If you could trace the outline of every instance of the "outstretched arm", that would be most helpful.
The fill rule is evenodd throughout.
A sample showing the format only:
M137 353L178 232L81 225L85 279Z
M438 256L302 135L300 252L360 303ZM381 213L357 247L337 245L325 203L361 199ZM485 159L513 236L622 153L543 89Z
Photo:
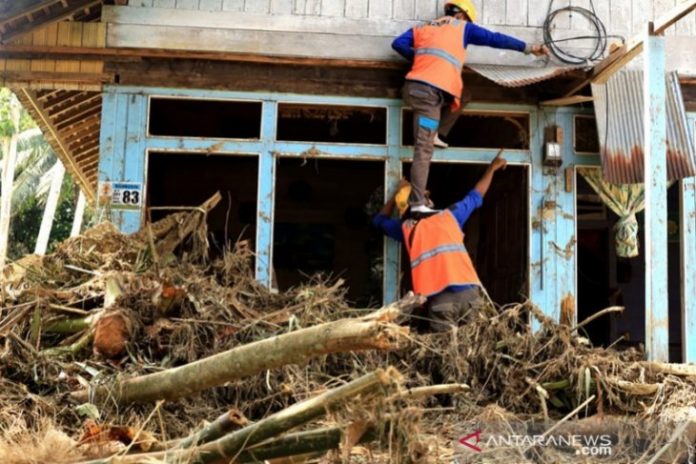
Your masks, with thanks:
M493 32L473 23L467 23L465 31L465 47L471 44L475 45L493 47L493 48L513 50L521 52L534 54L536 56L549 55L549 50L545 45L539 44L535 45L526 43L514 37L500 33Z
M489 189L494 175L496 171L500 169L504 169L507 165L507 161L502 157L503 150L501 149L491 163L487 168L484 174L481 178L476 184L474 189L483 197L484 197Z

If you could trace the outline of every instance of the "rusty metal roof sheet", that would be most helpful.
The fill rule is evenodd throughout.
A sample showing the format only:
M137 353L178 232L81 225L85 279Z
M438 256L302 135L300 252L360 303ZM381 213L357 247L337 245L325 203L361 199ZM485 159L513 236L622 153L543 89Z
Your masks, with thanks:
M641 183L644 178L644 138L643 115L644 96L642 71L623 71L615 74L605 85L592 84L592 91L595 98L595 109L604 177L609 183ZM669 180L677 180L696 175L696 155L693 143L689 136L685 107L677 72L667 74L667 172Z
M547 66L543 67L523 66L491 65L487 64L466 64L470 69L503 87L520 87L537 83L557 77L582 68L573 66Z

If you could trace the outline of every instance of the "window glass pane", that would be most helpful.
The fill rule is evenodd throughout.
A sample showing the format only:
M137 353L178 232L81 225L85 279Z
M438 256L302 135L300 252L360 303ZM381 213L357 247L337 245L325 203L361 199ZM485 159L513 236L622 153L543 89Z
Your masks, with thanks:
M165 136L196 137L242 139L260 139L262 104L260 102L225 101L184 99L152 98L150 102L150 110L149 131L150 135Z
M283 141L319 142L336 143L376 144L386 144L387 118L386 108L314 105L300 104L279 104L279 112L277 134L277 139Z

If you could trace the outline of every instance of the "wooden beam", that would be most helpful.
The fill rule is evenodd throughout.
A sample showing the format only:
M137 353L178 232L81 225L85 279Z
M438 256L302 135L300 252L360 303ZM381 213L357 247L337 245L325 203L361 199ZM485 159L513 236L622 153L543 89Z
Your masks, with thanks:
M71 145L68 145L68 147L74 155L76 160L80 159L77 155L83 154L88 150L92 149L99 146L100 140L99 141L100 136L99 134L96 134L88 139L75 142Z
M90 91L85 97L72 102L65 107L54 110L51 107L47 112L51 118L56 118L72 110L77 109L81 109L85 106L91 104L96 100L101 100L101 94L97 93L92 94Z
M567 106L594 101L594 98L591 96L577 95L567 97L563 97L555 99L543 101L540 104L543 106Z
M34 83L42 81L56 83L99 84L108 83L112 83L116 80L114 76L106 73L89 73L67 72L35 71L9 71L0 71L0 82L4 85L15 83Z
M645 212L644 230L645 244L645 322L646 352L649 360L665 362L669 362L669 327L667 214L667 145L665 66L665 50L664 37L649 34L646 38L646 47L644 61L644 80L643 91L645 99L643 119L644 129L644 182Z
M696 217L694 213L696 209L696 178L684 178L680 183L680 242L681 292L681 305L682 317L681 321L682 329L682 362L689 363L696 363L696 322ZM693 119L690 125L690 129L693 133Z
M61 90L57 93L42 100L40 100L46 109L51 108L62 103L70 100L83 92L77 91L67 91Z
M100 115L97 115L79 122L78 122L71 126L66 127L65 129L61 130L61 134L62 134L67 138L88 128L98 127L100 125L101 119Z
M76 158L76 162L82 167L86 169L92 166L98 162L99 147L98 145L89 149L80 154L79 158Z
M59 89L60 90L47 91L37 98L37 99L43 103L44 100L48 100L62 93L66 92L65 90Z
M83 59L112 60L128 58L129 60L146 58L186 59L217 61L234 61L254 63L344 67L389 69L406 69L408 64L400 62L365 60L351 60L320 58L282 57L244 53L209 51L163 49L137 48L64 47L42 46L10 44L0 44L0 53L9 58L24 59Z
M68 135L66 131L61 131L65 139L66 143L71 144L76 141L83 139L95 132L99 132L99 123L93 123L83 127L82 131L73 132L72 134Z
M79 97L87 92L77 91L68 91L61 95L51 98L47 99L43 102L45 109L50 110L57 109L65 105L69 105Z
M77 122L84 118L85 119L101 113L101 105L89 109L82 113L77 114L68 119L56 123L56 128L60 131L69 126Z

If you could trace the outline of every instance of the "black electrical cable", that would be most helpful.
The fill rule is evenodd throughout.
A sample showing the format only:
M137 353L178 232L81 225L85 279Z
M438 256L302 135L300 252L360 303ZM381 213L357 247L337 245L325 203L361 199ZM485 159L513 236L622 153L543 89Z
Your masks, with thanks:
M622 36L608 35L605 25L596 13L592 0L590 0L591 10L583 7L571 6L561 8L553 10L553 0L550 1L549 6L548 13L543 26L543 36L545 45L549 48L550 52L561 62L572 65L590 65L603 58L608 45L608 38L613 37L624 39ZM576 36L563 39L554 39L552 34L554 22L558 16L566 13L571 16L575 14L586 18L595 33L590 35ZM577 40L587 40L594 39L595 43L594 47L590 52L583 55L575 54L561 48L558 44L563 42L567 42Z

